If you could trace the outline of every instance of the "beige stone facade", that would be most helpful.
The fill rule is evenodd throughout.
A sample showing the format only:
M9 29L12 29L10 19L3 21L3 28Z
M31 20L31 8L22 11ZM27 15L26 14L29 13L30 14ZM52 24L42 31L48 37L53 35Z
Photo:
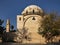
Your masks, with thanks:
M43 14L43 10L39 7L35 5L30 5L32 6L28 6L27 9L26 7L22 13L22 15L17 15L17 28L20 32L22 30L20 29L26 28L27 30L27 35L30 34L31 41L25 40L24 39L23 43L45 43L45 38L43 38L39 33L38 35L38 30L39 26L41 28L43 27L41 27L43 19L42 14L43 16L42 12Z

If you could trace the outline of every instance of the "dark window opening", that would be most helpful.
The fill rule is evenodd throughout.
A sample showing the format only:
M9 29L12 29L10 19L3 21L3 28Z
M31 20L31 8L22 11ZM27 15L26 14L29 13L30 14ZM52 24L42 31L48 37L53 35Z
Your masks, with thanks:
M34 15L34 11L33 9L33 13Z
M21 17L19 19L21 22Z
M26 14L28 14L28 11L26 11Z
M35 17L33 17L32 20L35 20Z

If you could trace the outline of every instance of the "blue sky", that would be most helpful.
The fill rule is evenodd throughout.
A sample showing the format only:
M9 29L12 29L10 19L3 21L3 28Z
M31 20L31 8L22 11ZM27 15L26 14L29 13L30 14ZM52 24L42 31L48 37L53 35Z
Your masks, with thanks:
M6 24L6 20L9 19L10 19L11 24L15 26L15 30L16 28L16 16L20 14L21 14L21 13L24 9L26 7L29 5L37 5L42 8L45 12L50 12L54 11L58 12L59 15L60 13L60 0L0 0L0 19L3 19L4 21L4 25L3 23L4 27Z

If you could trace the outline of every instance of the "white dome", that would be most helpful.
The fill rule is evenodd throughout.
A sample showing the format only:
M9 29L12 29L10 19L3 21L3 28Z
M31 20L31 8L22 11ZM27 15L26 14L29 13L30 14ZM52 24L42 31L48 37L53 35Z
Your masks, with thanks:
M29 5L31 6L27 6L22 13L22 14L26 14L26 13L30 14L33 13L33 9L34 11L34 13L40 13L38 12L43 13L43 11L39 6L33 5Z

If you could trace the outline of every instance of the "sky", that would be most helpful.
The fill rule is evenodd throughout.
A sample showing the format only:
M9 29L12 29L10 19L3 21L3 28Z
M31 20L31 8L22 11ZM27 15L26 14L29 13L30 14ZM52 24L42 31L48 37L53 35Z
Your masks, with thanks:
M12 26L13 24L16 30L17 21L17 17L16 19L17 15L21 15L21 13L27 6L32 5L36 5L43 9L44 11L48 13L54 11L58 12L59 15L60 13L60 0L0 0L0 19L4 20L4 24L2 25L6 26L6 20L9 19L10 19L10 23Z

